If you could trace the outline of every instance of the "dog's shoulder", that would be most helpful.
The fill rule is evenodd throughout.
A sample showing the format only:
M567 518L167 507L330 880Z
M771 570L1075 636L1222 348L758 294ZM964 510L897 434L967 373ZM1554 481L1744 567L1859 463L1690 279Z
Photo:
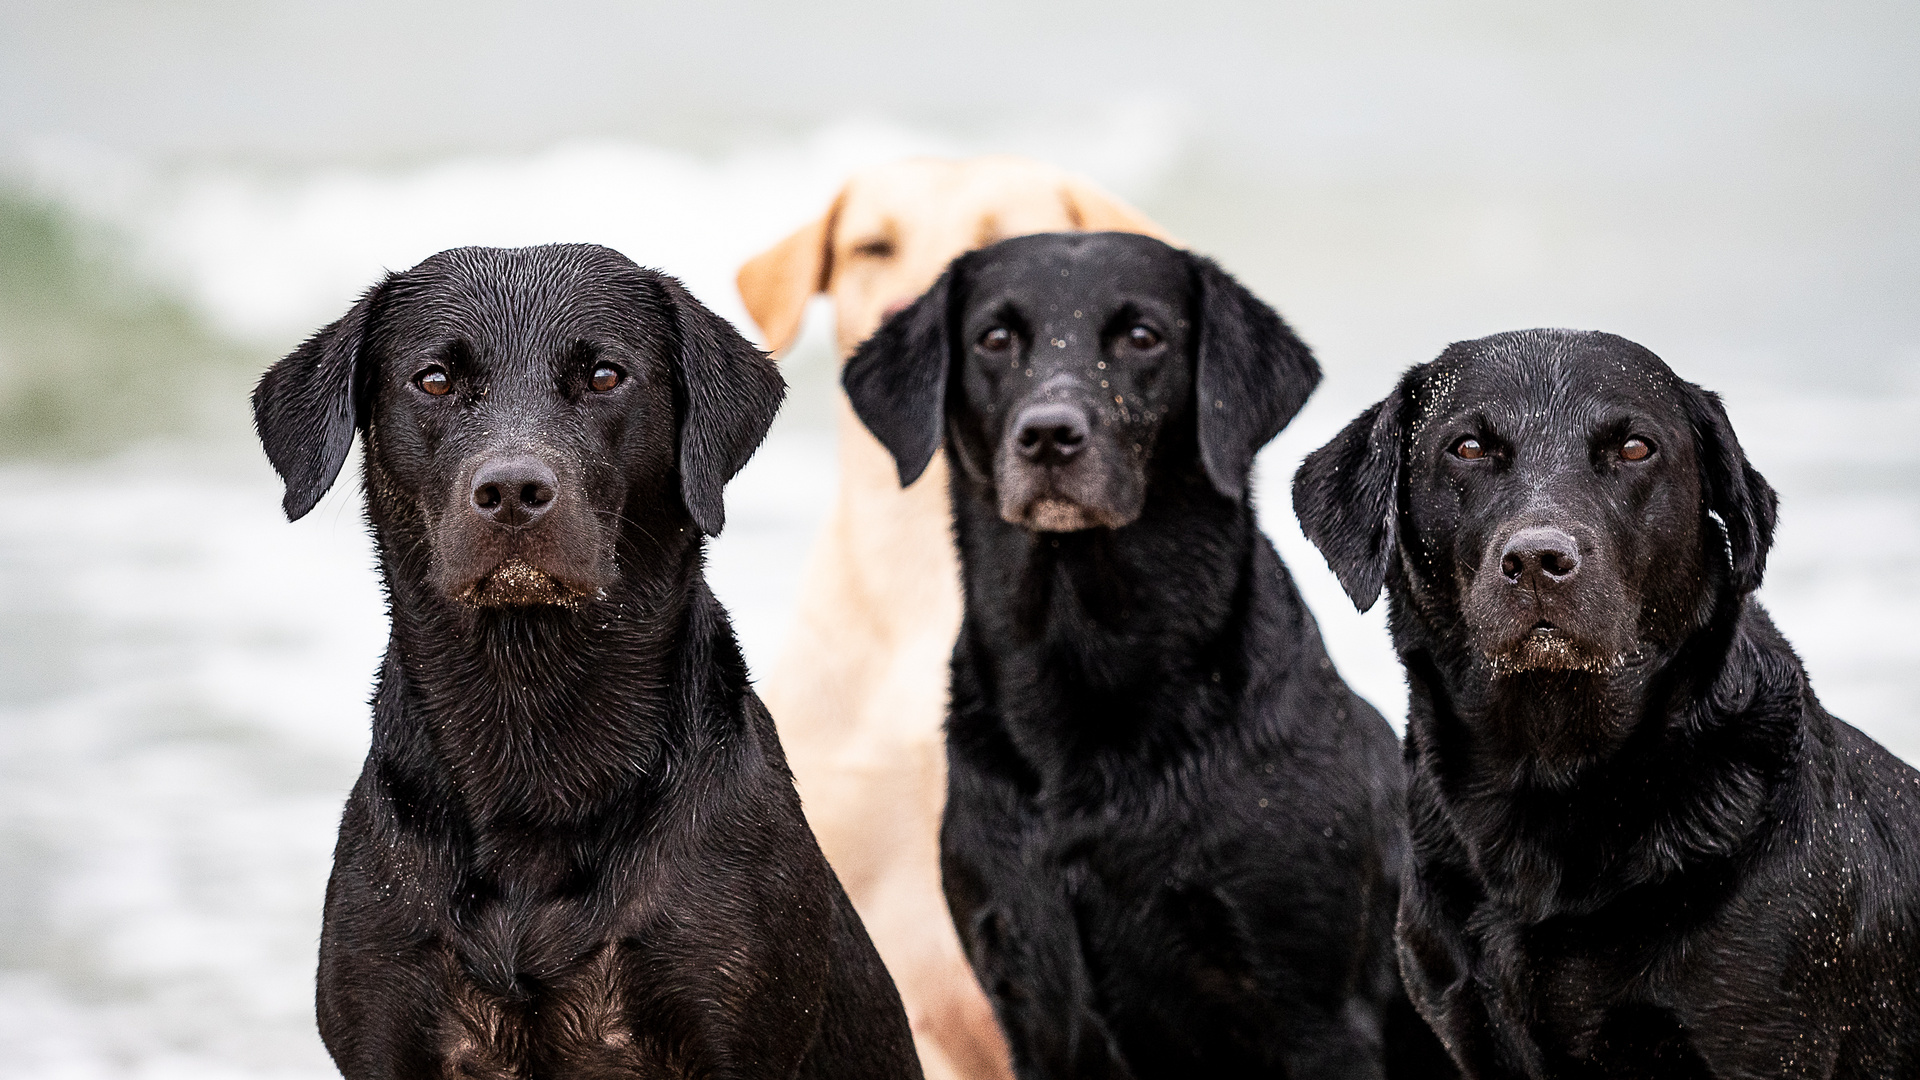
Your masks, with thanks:
M1276 549L1263 532L1253 528L1250 592L1239 627L1251 677L1238 708L1242 724L1312 760L1314 774L1357 785L1398 806L1404 795L1405 779L1400 739L1383 715L1341 677L1315 619Z
M1818 795L1831 805L1821 807L1840 857L1859 878L1864 900L1871 906L1898 905L1909 935L1908 952L1920 957L1920 892L1911 887L1920 877L1920 847L1913 838L1920 835L1920 772L1854 726L1825 712L1816 702L1812 707L1823 720L1826 734L1821 751L1830 762L1834 776L1830 787L1823 786Z

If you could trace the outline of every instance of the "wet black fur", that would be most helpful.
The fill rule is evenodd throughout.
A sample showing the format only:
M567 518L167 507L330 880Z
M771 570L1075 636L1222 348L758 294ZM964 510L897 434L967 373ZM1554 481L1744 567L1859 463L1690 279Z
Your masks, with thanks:
M289 516L304 515L331 484L358 429L364 434L367 514L376 538L393 631L373 701L372 750L343 815L321 939L317 1013L323 1039L345 1077L918 1077L905 1015L878 957L805 824L772 722L751 688L727 619L701 576L702 533L720 529L722 488L760 442L785 389L770 362L672 280L598 247L447 251L374 287L355 307L268 371L254 397L259 435L286 483ZM448 487L472 473L462 462L509 438L554 460L567 498L588 501L577 529L604 529L610 556L604 588L571 604L477 607L448 596L430 575ZM627 396L588 399L579 357L622 367ZM457 393L429 400L411 381L428 359L450 368Z
M1647 350L1612 335L1531 330L1457 344L1403 378L1394 392L1307 460L1294 481L1299 519L1363 609L1386 586L1392 634L1410 680L1409 799L1413 861L1399 921L1400 960L1415 1001L1470 1076L1485 1078L1905 1077L1920 1074L1920 774L1820 707L1800 662L1749 592L1760 583L1774 524L1775 494L1747 461L1717 397L1675 376ZM1636 649L1610 673L1542 671L1500 676L1490 670L1462 610L1478 543L1458 543L1502 517L1521 491L1588 527L1594 547L1644 555L1610 560L1630 573L1626 594L1661 598L1641 606ZM1666 457L1619 487L1613 453L1626 432L1649 434ZM1502 447L1508 459L1466 471L1446 452L1463 433ZM1539 467L1554 452L1567 467Z
M1393 964L1391 934L1404 848L1402 775L1394 732L1334 671L1314 622L1269 541L1258 531L1246 487L1253 454L1290 419L1320 377L1310 354L1276 314L1209 261L1142 237L1098 235L1017 238L960 258L929 294L887 322L850 362L845 377L856 411L912 476L945 437L964 584L966 612L953 660L942 864L948 902L973 968L991 997L1021 1077L1378 1077L1396 1054L1395 1076L1449 1075L1442 1053L1406 1002ZM967 367L981 361L957 334L980 304L1006 304L1026 359L1094 379L1128 377L1124 319L1097 333L1045 328L1083 310L1096 330L1109 311L1171 313L1155 327L1181 371L1152 383L1185 388L1176 400L1126 384L1162 417L1143 468L1147 494L1140 516L1122 527L1040 534L1002 520L987 460L1017 402L983 403ZM1217 406L1207 421L1197 419L1194 388Z

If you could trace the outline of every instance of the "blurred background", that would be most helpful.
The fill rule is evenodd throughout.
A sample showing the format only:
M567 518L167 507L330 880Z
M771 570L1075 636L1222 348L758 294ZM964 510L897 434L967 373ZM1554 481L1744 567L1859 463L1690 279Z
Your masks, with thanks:
M908 154L1025 153L1086 172L1237 273L1292 320L1328 369L1322 390L1259 464L1262 517L1313 602L1344 673L1398 724L1405 694L1378 615L1357 616L1293 525L1285 484L1299 458L1448 341L1532 325L1609 329L1647 344L1687 377L1722 392L1747 450L1784 498L1779 540L1762 597L1804 656L1828 708L1920 761L1920 43L1920 8L1909 3L1643 2L1132 3L611 3L5 0L0 6L0 488L10 500L0 518L0 1077L301 1077L333 1074L312 1028L311 976L336 815L366 747L368 693L386 629L352 472L311 517L290 526L250 430L246 396L260 370L344 309L372 279L450 245L593 240L670 271L752 334L731 279L737 264L821 211L848 170ZM786 632L803 557L833 492L831 314L817 306L786 371L795 392L769 440L733 488L711 569L757 671L766 671Z

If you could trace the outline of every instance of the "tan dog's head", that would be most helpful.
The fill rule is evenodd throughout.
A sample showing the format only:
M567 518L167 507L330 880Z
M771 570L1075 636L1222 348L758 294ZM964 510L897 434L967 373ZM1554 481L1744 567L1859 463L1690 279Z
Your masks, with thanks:
M868 169L851 177L822 216L749 261L740 270L736 281L746 306L774 352L786 349L797 336L808 299L820 292L831 296L835 306L839 352L848 356L893 310L903 307L930 287L951 260L966 252L1013 236L1060 231L1122 231L1170 239L1164 230L1141 213L1078 176L1039 162L1008 155L959 160L913 158Z

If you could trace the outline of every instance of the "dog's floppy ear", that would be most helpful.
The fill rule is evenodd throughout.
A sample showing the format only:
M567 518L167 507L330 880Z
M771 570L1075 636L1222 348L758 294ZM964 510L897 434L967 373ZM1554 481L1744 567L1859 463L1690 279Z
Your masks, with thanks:
M1179 246L1165 229L1135 208L1079 176L1070 174L1061 181L1060 198L1067 217L1074 230L1093 232L1109 231L1142 234Z
M809 298L826 290L832 275L832 247L839 213L847 192L843 187L822 216L804 226L742 265L736 276L736 285L749 313L762 332L770 352L778 353L790 347L798 335Z
M663 274L658 279L673 308L678 348L676 376L681 422L677 443L682 500L698 528L705 534L717 536L725 525L724 486L737 474L763 440L784 397L787 386L770 358L752 345L730 324L694 298L679 281Z
M956 260L928 291L886 321L859 347L844 369L842 382L857 416L893 457L903 488L918 479L941 444L945 423L945 400L950 362L949 301L953 278L961 260Z
M1304 533L1318 547L1358 610L1370 610L1381 592L1397 539L1397 509L1403 464L1407 384L1404 380L1398 389L1348 424L1334 439L1308 456L1297 471L1292 487L1294 509Z
M1211 483L1222 494L1235 499L1243 496L1254 455L1294 417L1320 379L1320 368L1311 353L1276 312L1209 259L1189 254L1196 284L1199 343L1195 389L1201 459Z
M1683 383L1695 438L1706 508L1718 516L1724 529L1730 555L1731 583L1741 595L1760 586L1773 537L1777 514L1778 494L1749 462L1735 434L1718 395L1689 383Z
M370 288L343 317L319 330L265 373L252 394L255 428L266 453L285 485L283 508L289 520L297 520L310 512L336 479L351 448L356 428L365 424L367 374L362 359L373 311L395 275Z

